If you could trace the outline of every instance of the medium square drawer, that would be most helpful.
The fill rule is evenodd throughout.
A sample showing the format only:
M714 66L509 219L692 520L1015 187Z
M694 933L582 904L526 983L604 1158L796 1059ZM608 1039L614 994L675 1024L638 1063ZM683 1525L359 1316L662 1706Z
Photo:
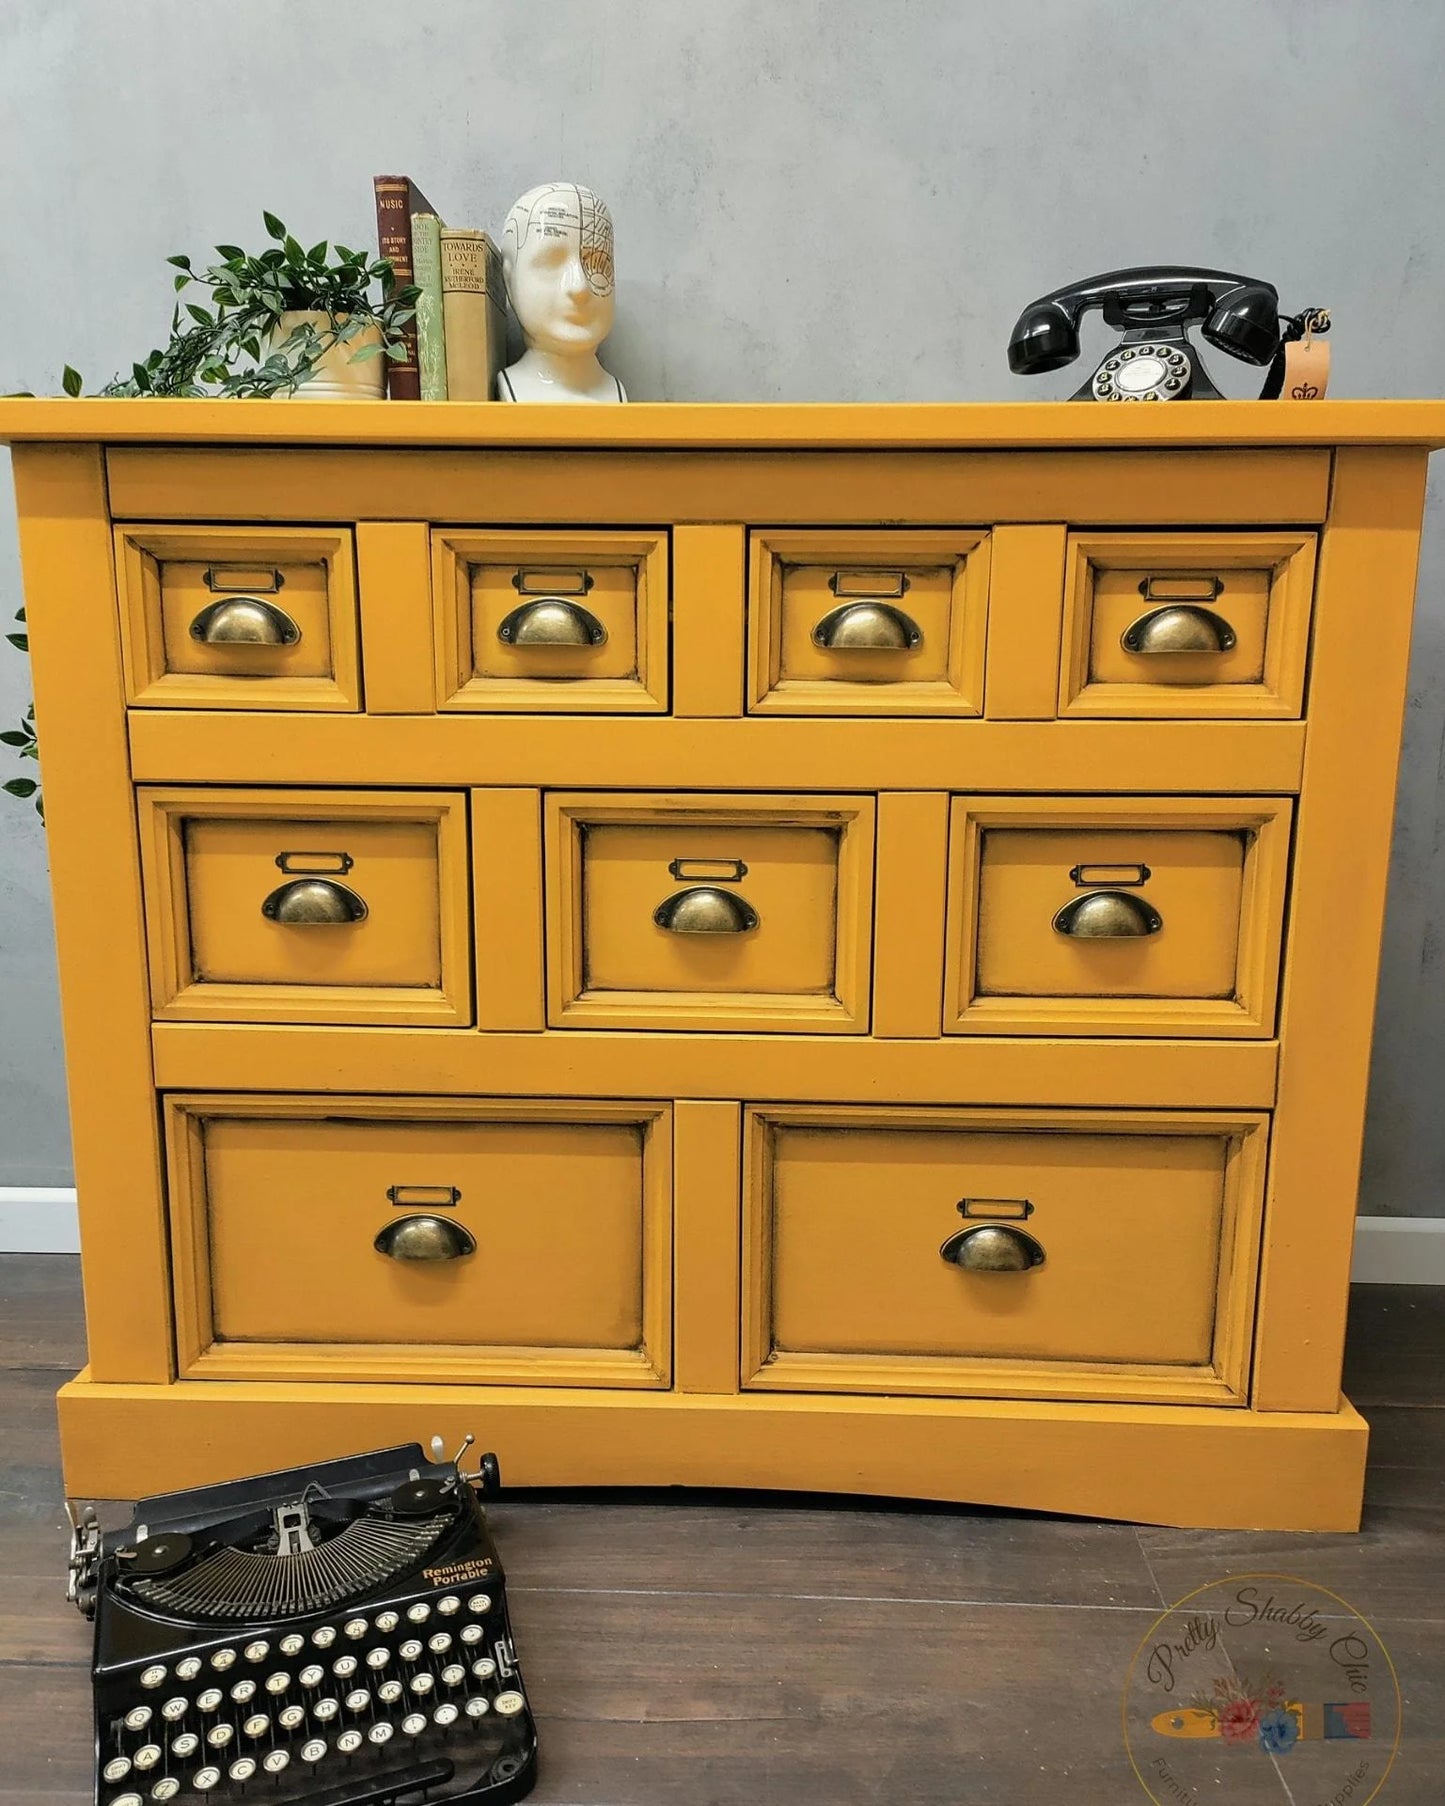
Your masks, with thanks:
M1267 1117L1242 1114L875 1109L852 1106L758 1106L746 1112L744 1385L774 1389L1210 1402L1241 1401L1246 1388Z
M115 529L116 556L127 700L131 705L176 708L355 711L362 707L353 544L350 530L135 525Z
M951 809L944 1032L1265 1036L1274 1030L1292 804L1277 798L1204 798L978 797L955 797Z
M433 577L436 602L438 699L442 710L585 713L664 712L668 711L669 583L666 533L447 531L433 533Z
M549 1023L559 1027L868 1032L875 800L856 796L553 794L546 802Z
M561 1101L267 1096L169 1097L166 1118L181 1372L216 1377L485 1380L530 1384L665 1386L670 1369L670 1110L664 1104Z
M989 535L981 529L952 532L816 531L752 533L749 624L750 711L799 715L980 715L982 711L989 572Z
M1068 540L1060 715L1089 717L1298 718L1303 710L1316 544L1312 533L1073 533Z
M421 792L291 791L155 788L138 791L154 1010L161 1018L245 1021L459 1025L471 1022L466 803L464 795Z

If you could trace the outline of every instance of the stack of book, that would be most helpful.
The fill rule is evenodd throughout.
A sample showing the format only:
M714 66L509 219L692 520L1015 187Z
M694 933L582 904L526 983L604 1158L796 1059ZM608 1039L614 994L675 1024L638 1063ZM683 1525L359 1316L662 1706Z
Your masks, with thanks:
M374 185L380 255L390 260L397 286L415 284L419 289L415 319L405 329L407 357L388 361L388 394L391 399L454 400L493 400L496 378L505 361L506 303L500 252L484 231L447 227L413 181L404 176L376 176Z

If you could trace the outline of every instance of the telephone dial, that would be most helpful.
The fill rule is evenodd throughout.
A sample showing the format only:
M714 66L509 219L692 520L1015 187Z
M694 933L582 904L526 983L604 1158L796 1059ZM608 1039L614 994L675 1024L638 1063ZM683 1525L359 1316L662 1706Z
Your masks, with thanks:
M1186 328L1198 323L1206 342L1251 365L1269 365L1279 345L1281 325L1277 290L1269 283L1235 274L1185 266L1159 266L1113 271L1057 290L1031 303L1021 314L1009 339L1008 362L1014 374L1042 374L1065 366L1079 356L1079 323L1084 311L1099 307L1107 324L1125 335L1071 399L1109 401L1154 401L1220 397Z

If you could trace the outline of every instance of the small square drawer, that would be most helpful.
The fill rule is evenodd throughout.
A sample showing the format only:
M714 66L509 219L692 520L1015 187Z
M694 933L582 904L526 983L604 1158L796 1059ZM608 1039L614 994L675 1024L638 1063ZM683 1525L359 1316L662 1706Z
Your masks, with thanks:
M116 529L116 555L127 700L131 705L173 708L356 711L362 708L353 543L350 531L276 528L155 526L133 525Z
M1303 712L1316 543L1312 534L1196 533L1085 533L1068 537L1060 715L1085 717L1296 718Z
M549 1022L558 1027L868 1032L875 799L853 796L555 794L546 799Z
M666 712L668 708L669 586L666 533L446 531L433 533L439 707L445 710L579 713Z
M471 1021L466 797L447 793L142 788L138 793L154 1011L159 1018L352 1024L465 1025Z
M951 811L944 1032L1268 1036L1274 1029L1292 805L1278 798L967 797L954 798Z
M670 1372L670 1108L657 1103L261 1095L168 1097L165 1108L180 1370L201 1377L416 1380L662 1387Z
M743 1385L780 1390L1230 1403L1245 1399L1268 1118L1244 1114L884 1108L840 1106L756 1106L745 1113Z
M750 667L749 710L792 715L979 715L982 711L990 542L985 531L852 533L818 530L751 534Z

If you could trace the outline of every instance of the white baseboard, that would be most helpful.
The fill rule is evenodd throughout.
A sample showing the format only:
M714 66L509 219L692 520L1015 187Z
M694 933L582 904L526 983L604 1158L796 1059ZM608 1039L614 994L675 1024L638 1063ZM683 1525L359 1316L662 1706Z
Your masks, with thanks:
M1365 1216L1358 1219L1351 1278L1357 1283L1382 1283L1445 1285L1445 1217L1426 1218ZM73 1188L0 1187L0 1252L79 1253L76 1194Z

